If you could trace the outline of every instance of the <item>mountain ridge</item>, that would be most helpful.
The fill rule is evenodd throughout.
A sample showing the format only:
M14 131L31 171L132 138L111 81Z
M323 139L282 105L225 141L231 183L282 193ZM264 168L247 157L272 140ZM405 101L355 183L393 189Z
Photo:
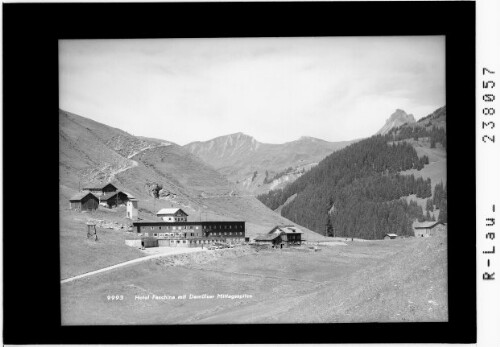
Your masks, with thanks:
M232 182L236 183L240 188L252 193L259 193L268 191L271 183L266 180L286 170L296 173L287 177L288 181L294 180L303 173L301 168L309 168L334 151L346 146L354 141L329 142L324 140L308 136L303 136L296 140L278 144L264 143L257 141L254 137L241 132L221 136L205 141L198 141L189 143L183 146L187 150L226 176Z

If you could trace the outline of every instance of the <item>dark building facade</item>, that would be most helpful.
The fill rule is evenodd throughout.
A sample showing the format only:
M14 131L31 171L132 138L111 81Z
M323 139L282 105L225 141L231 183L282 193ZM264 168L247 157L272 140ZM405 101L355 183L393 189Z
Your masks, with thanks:
M98 198L92 193L87 191L88 192L81 192L73 196L70 200L70 209L78 210L83 211L92 211L97 209L99 204Z
M106 205L106 207L110 208L121 205L125 204L129 200L128 195L120 191L115 192L105 195L101 195L99 198L100 203L102 203Z
M296 227L292 225L283 225L274 227L268 234L261 235L255 238L256 243L269 245L283 247L283 245L288 246L295 245L299 245L305 240L302 240L302 232Z
M215 221L183 222L150 222L142 221L133 223L137 233L144 237L153 237L158 239L158 246L185 247L200 247L205 244L206 245L220 242L229 243L241 243L245 242L245 222L238 221L234 222L223 221L219 222Z

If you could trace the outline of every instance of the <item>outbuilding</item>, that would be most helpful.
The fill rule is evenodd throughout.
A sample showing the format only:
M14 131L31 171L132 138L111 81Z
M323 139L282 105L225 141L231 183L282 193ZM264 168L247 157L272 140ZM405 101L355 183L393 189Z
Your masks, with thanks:
M76 194L70 198L70 209L84 211L92 211L97 209L99 204L99 199L95 195L88 191L84 191Z
M276 234L272 233L274 234L268 234L260 235L258 236L254 239L257 244L261 244L268 245L276 246L282 243L282 239L280 234Z
M443 223L438 221L426 221L428 222L423 222L414 224L414 231L415 237L427 237L436 235L438 233L442 233L446 232L447 228L446 229L446 224Z
M118 191L113 193L105 195L100 196L99 199L100 203L105 206L109 208L113 208L112 207L121 205L126 204L129 199L128 195L120 191Z
M388 239L395 239L397 238L397 234L390 233L392 234L385 234L384 238L385 240Z
M302 242L302 236L303 232L293 225L281 225L275 227L265 235L260 235L255 238L255 242L259 244L266 244L283 247L283 245L289 246L292 245L300 245Z

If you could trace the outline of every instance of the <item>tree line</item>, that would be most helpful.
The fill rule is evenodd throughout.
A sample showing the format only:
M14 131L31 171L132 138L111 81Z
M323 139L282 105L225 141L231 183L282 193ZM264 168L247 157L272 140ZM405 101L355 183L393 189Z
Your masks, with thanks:
M393 232L399 235L414 235L411 226L414 219L422 218L423 214L422 208L412 202L408 203L403 197L413 194L422 198L430 198L432 193L430 179L416 178L412 175L402 175L398 172L413 169L420 170L429 158L419 158L414 148L405 142L388 144L389 136L377 135L353 144L328 156L315 167L282 189L273 190L257 197L260 201L273 210L279 207L292 195L297 194L295 199L282 208L282 216L321 234L328 233L338 236L357 237L369 239L381 239L386 233Z
M395 141L399 141L407 139L412 139L417 140L420 138L429 138L431 143L431 148L436 148L436 143L440 143L446 150L446 130L443 128L439 128L434 125L429 129L425 127L415 126L406 126L404 125L397 128L394 128L387 134L391 140Z

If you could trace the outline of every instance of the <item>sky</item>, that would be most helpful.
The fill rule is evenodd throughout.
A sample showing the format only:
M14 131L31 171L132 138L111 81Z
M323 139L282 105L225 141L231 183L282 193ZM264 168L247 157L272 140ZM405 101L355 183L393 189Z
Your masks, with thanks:
M347 37L183 39L93 40L59 40L59 101L62 109L126 131L134 135L158 138L182 145L195 141L205 141L216 137L239 132L247 134L264 143L282 143L296 140L302 136L310 136L333 142L356 139L370 136L377 132L396 109L402 109L417 119L424 117L445 104L445 36L407 36L403 37Z

